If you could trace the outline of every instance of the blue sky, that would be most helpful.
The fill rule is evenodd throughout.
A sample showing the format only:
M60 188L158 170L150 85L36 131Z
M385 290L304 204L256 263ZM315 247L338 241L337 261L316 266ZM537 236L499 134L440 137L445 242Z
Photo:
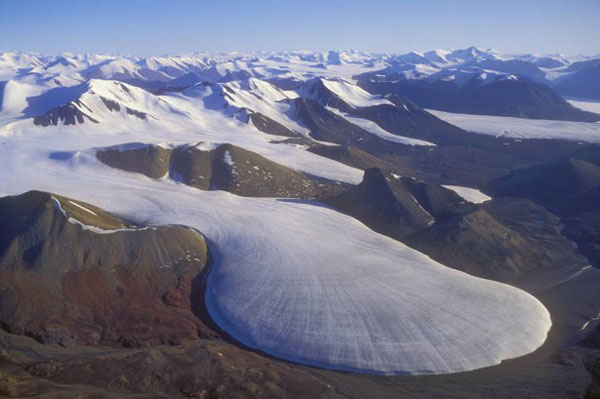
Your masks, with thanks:
M0 0L0 51L35 51L49 53L72 52L103 52L144 56L195 51L266 50L308 49L312 50L351 49L396 53L437 48L463 48L471 45L514 52L562 53L567 55L600 53L600 0L502 0L490 1L414 0L410 1L392 0L288 0L236 0L21 0Z

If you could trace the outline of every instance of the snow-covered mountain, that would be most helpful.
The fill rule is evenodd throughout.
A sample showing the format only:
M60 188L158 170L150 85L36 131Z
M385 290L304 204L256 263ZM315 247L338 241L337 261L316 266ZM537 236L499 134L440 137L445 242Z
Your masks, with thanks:
M220 118L258 129L264 133L312 139L323 136L325 126L321 124L320 134L306 126L318 120L298 112L298 108L315 111L330 125L350 123L347 138L336 136L335 142L350 142L364 149L394 143L432 144L431 138L445 139L432 129L442 126L424 111L396 104L385 96L394 95L407 97L415 106L453 112L530 118L593 121L600 119L598 115L575 108L553 91L551 86L572 97L595 97L595 76L600 59L581 56L572 58L559 55L512 55L473 47L460 50L436 50L403 54L375 54L353 51L308 52L300 51L253 53L198 53L144 58L95 54L65 54L54 56L26 53L0 53L0 121L5 131L22 131L29 126L62 128L79 125L95 128L115 130L151 128L170 131L208 126Z
M552 81L557 78L597 64L598 56L583 56L569 57L557 54L548 55L532 54L507 54L488 49L471 47L466 49L452 50L439 49L423 52L414 51L404 54L386 54L350 51L337 51L321 52L298 51L251 53L197 53L165 56L135 57L98 54L65 54L54 56L22 52L0 53L0 80L19 79L35 76L41 80L60 75L76 79L107 79L152 82L170 81L188 74L196 74L201 81L234 80L236 75L242 72L258 78L290 77L305 78L312 76L332 76L346 78L362 72L380 70L390 66L428 70L430 75L448 67L459 68L470 66L511 74L521 75L541 81Z

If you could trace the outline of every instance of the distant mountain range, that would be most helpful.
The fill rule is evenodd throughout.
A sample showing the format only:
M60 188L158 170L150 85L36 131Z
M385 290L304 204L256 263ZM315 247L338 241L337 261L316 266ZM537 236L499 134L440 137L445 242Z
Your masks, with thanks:
M343 104L327 91L346 88L334 81L321 79L341 78L358 85L372 94L396 94L404 96L421 107L453 112L544 119L595 121L600 119L596 114L580 110L567 103L560 95L579 98L600 99L600 56L567 57L560 55L513 55L472 47L459 50L437 50L396 55L348 51L311 52L303 51L252 53L203 53L143 58L92 54L51 56L29 53L0 53L0 119L12 118L26 107L25 115L38 116L40 125L52 124L61 119L80 123L83 119L97 120L73 104L68 105L63 101L65 92L52 89L70 87L69 92L84 91L83 86L94 80L109 80L122 82L155 92L183 90L198 84L238 85L243 91L248 89L248 82L261 85L269 83L276 88L268 90L293 90L303 97L347 112L366 103ZM42 100L65 108L54 109L48 116L33 115ZM32 103L25 107L21 106L27 97Z

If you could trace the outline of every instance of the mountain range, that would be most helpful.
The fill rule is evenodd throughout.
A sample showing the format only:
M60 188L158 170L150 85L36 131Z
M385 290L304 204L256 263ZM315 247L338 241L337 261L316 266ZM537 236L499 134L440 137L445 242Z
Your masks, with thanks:
M203 53L145 57L81 54L0 53L0 376L0 396L28 396L293 398L540 397L582 396L594 369L593 351L600 348L600 246L600 117L597 91L599 56L513 55L473 48L390 54L345 51L310 52Z

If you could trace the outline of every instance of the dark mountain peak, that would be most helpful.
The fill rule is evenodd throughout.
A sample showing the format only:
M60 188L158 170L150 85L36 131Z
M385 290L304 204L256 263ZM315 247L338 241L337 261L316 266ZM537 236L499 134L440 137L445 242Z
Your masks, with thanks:
M368 79L359 80L358 85L372 94L386 95L395 94L406 96L421 107L459 113L507 116L527 118L592 122L600 120L600 115L578 109L568 103L548 86L526 78L509 75L490 74L478 68L476 70L456 72L445 70L431 78L425 79L409 79L380 81Z
M387 185L387 181L385 173L379 168L375 167L371 168L365 170L364 173L363 182L368 182L368 184L383 184Z
M73 237L80 235L83 230L91 231L95 229L110 230L123 228L125 225L123 221L91 205L52 194L38 191L30 191L21 195L0 198L0 222L3 227L0 233L0 266L22 261L32 268L47 269L46 258L61 255L54 252L46 243L46 238L61 239L66 236ZM72 269L73 263L68 262L61 266L63 271ZM64 250L68 253L69 249Z
M384 96L387 100L393 103L396 107L401 108L407 111L414 110L422 110L422 108L407 97L403 95L391 93ZM385 103L381 105L386 105Z
M352 112L355 108L347 103L339 96L328 88L324 82L327 78L320 77L316 77L306 81L301 88L299 92L302 97L312 100L323 106L329 106L338 109L343 112ZM330 79L335 81L347 83L340 79Z
M463 130L455 126L441 120L423 109L402 95L392 94L386 98L394 104L382 104L361 108L351 114L372 121L388 132L402 136L410 137L427 141L442 145L450 143L465 142L467 139Z
M378 138L361 128L349 122L344 118L332 112L314 100L302 98L292 99L290 112L295 119L310 130L310 135L316 139L345 145L350 144L356 144L360 146L372 146L389 147L390 143Z
M395 238L399 238L424 228L433 223L434 217L425 210L411 192L410 178L395 175L385 172L378 168L370 168L365 171L363 179L359 185L336 197L330 198L325 202L359 219L374 230Z
M381 204L386 203L386 201L391 208L397 207L398 198L404 194L402 188L399 189L399 182L393 185L397 187L392 186L392 181L393 177L388 173L383 172L379 167L366 169L364 173L362 182L357 186L363 191L363 195L374 200L381 199ZM397 175L397 179L405 179Z
M72 68L76 68L76 65L72 62L63 56L59 56L61 57L58 57L53 61L44 67L44 69L49 69L53 67L58 65L67 67Z
M562 216L571 215L596 209L600 200L600 167L581 159L573 158L565 158L560 160L515 171L506 176L492 180L489 185L489 189L492 194L498 196L508 196L529 199Z
M596 99L600 99L600 60L594 60L592 61L587 61L579 65L573 70L574 72L556 80L552 87L558 92L563 95L581 98ZM578 63L570 65L573 67Z
M252 123L257 129L265 133L275 135L289 137L294 137L298 136L297 134L280 123L259 112L249 112L247 121Z

